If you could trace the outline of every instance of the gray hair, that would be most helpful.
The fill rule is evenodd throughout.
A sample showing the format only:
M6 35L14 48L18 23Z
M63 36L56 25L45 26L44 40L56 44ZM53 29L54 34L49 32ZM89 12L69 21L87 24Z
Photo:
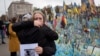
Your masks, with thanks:
M33 21L34 19L34 15L38 13L42 15L43 16L43 20L45 23L46 18L42 11L38 10L37 10L33 12Z

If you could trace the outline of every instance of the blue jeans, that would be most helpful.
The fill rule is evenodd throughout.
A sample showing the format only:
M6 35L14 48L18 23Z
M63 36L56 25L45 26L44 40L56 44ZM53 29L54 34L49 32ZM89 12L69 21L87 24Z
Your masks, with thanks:
M0 30L1 39L2 43L4 42L4 38L5 38L3 30Z

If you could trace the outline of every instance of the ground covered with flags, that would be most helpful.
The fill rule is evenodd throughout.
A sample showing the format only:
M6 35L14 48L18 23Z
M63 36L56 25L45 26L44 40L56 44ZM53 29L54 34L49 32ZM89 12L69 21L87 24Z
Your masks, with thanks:
M50 27L51 28L57 32L59 36L59 38L56 42L55 40L57 49L55 56L100 56L100 30L99 32L98 27L100 23L100 19L99 19L95 17L94 17L91 19L87 21L86 19L82 19L80 23L80 17L75 17L77 18L73 17L70 17L58 16L56 20L53 21L53 23L49 22L48 23L48 24Z

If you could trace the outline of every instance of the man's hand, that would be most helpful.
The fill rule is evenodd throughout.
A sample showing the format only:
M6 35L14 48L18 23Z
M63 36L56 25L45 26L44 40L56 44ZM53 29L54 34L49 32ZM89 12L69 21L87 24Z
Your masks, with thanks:
M39 46L40 47L36 47L35 50L37 53L38 54L42 54L43 52L43 48Z

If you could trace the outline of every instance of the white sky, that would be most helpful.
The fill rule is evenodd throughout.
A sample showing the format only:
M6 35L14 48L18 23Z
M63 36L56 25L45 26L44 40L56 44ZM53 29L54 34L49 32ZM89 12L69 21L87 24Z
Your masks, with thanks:
M43 7L48 5L52 5L53 7L57 5L63 5L63 0L24 0L26 1L34 5L32 6L34 7L43 8ZM6 12L9 6L12 1L16 1L17 0L0 0L0 16L3 14L5 14L5 9L6 7ZM72 3L76 2L78 4L82 3L81 2L81 0L64 0L66 4L70 4L72 1ZM100 0L94 0L96 5L98 5L96 6L100 5ZM4 1L5 1L5 4L7 5L4 5ZM20 0L18 0L18 1L19 1Z

